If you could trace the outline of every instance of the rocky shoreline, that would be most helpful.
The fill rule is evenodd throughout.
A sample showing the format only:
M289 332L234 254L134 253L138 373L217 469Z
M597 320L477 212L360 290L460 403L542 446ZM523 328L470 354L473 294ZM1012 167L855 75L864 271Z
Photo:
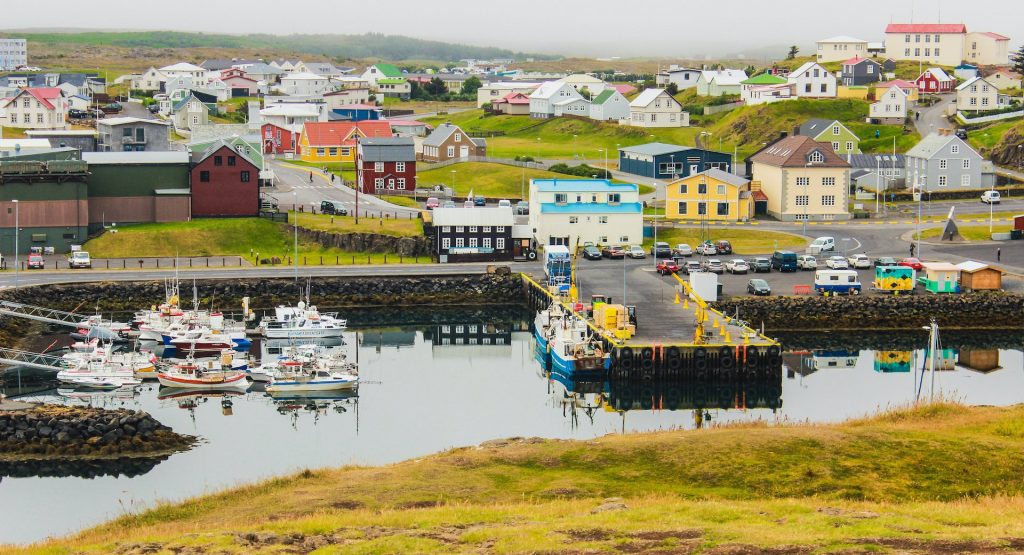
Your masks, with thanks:
M62 460L119 458L129 456L157 456L190 448L197 438L176 433L145 412L124 409L110 410L87 407L71 407L56 405L38 405L20 410L0 411L0 463L33 459Z

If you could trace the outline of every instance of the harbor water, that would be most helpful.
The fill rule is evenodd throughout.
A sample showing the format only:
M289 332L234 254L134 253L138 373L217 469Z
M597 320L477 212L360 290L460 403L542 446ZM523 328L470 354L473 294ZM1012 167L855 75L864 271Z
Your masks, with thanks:
M0 543L24 543L73 532L128 512L141 511L158 502L179 500L306 468L347 465L381 465L508 436L587 439L614 433L682 429L745 421L777 423L840 421L936 397L979 405L1007 405L1024 402L1024 354L1010 343L951 346L936 352L936 373L921 371L931 361L922 350L928 335L910 335L897 345L856 344L855 337L844 341L853 347L798 348L785 352L782 374L766 383L607 382L599 376L548 375L535 352L529 315L476 313L414 324L353 326L343 337L352 358L358 357L361 383L356 391L305 397L273 397L255 388L240 395L203 394L161 395L159 385L149 382L135 392L73 392L42 383L19 383L9 374L4 393L22 400L145 410L177 432L199 436L202 441L189 451L156 460L99 464L0 464ZM276 345L254 342L253 356L272 356Z

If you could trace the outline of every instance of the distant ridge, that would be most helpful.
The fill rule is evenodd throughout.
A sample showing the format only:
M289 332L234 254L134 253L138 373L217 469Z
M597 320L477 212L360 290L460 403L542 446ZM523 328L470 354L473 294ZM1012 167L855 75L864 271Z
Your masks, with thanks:
M0 35L16 36L33 42L115 46L137 48L194 48L207 47L259 49L286 51L344 59L379 58L389 60L423 59L453 61L465 58L486 59L494 58L535 59L556 59L560 56L521 53L499 48L475 46L376 33L353 35L318 34L312 35L297 34L281 36L266 34L239 35L194 33L175 31L141 31L137 32L107 31L43 31L35 29L22 30L0 31Z

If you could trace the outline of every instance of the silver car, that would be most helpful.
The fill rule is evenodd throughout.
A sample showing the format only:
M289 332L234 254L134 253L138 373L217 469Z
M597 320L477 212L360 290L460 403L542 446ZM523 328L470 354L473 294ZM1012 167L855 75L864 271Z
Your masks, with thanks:
M721 260L717 259L710 259L705 262L704 267L704 271L719 274L723 274L725 270L724 265Z
M686 244L677 244L673 250L673 256L689 257L693 255L693 251L690 245Z
M630 258L638 259L642 259L646 257L646 253L641 246L634 245L634 246L629 247L628 254Z

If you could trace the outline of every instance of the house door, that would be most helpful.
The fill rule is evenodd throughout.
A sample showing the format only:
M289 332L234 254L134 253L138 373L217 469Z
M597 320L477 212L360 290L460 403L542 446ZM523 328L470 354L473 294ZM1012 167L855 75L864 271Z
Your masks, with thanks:
M469 147L467 146L461 146L460 149L460 159L468 159L469 155Z

